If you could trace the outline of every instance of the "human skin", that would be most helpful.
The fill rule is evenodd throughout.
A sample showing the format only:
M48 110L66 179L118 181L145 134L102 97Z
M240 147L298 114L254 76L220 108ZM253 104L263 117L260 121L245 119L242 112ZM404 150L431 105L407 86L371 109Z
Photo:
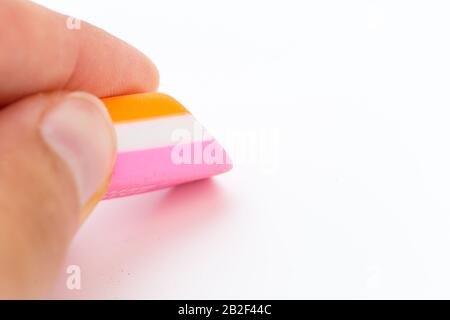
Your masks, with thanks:
M67 17L26 0L0 0L0 125L0 298L44 298L58 273L70 242L82 222L95 206L105 191L114 161L115 147L115 137L111 122L97 97L156 91L159 79L157 69L147 57L134 48L109 34L83 21L78 29L67 28Z

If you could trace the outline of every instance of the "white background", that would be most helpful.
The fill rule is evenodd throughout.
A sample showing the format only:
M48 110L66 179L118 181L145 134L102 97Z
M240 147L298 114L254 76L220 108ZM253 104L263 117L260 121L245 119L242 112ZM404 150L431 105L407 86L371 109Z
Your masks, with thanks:
M450 298L450 95L450 25L448 1L171 1L124 1L40 0L49 7L94 23L139 48L153 59L161 72L161 91L171 94L187 106L230 152L236 163L231 172L211 180L154 193L101 203L76 238L67 258L67 264L80 265L82 273L82 291L67 291L64 272L53 296L61 298L431 298Z

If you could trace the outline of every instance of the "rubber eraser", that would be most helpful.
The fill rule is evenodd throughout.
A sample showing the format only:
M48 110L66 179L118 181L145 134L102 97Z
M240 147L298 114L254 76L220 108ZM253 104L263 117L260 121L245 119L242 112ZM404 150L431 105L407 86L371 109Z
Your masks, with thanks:
M232 168L231 161L225 151L221 146L192 115L186 108L173 98L165 94L156 92L112 97L102 99L109 113L114 124L117 140L117 155L109 187L103 199L117 198L156 190L213 176L227 171Z

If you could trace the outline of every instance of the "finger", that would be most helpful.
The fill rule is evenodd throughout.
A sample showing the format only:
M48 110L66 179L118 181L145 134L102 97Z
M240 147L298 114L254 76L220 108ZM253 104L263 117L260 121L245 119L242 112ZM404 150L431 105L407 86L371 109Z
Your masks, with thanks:
M1 0L0 5L0 106L4 105L25 96L35 93L62 89L86 91L101 97L123 94L153 91L158 87L158 73L156 68L150 60L137 50L107 33L85 22L81 22L79 29L71 28L71 24L67 22L68 17L52 11L31 2L22 0Z
M71 239L81 222L103 195L106 188L113 165L115 149L115 139L110 118L106 114L104 107L98 99L90 95L78 93L74 94L61 93L55 94L36 95L16 103L0 112L0 210L0 298L38 298L49 287L58 271L59 265L64 257L64 253Z

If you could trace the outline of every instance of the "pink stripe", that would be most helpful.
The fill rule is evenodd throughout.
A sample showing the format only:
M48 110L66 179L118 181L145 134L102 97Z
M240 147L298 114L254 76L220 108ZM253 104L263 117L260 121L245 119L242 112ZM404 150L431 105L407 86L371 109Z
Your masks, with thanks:
M110 185L107 193L105 194L104 199L108 199L122 197L135 194L147 192L213 176L230 170L232 166L225 152L215 140L198 142L182 146L190 149L192 157L192 164L175 164L171 157L173 146L118 153ZM217 163L208 164L208 154L207 150L215 150L220 156L222 160ZM202 154L205 149L206 159Z

